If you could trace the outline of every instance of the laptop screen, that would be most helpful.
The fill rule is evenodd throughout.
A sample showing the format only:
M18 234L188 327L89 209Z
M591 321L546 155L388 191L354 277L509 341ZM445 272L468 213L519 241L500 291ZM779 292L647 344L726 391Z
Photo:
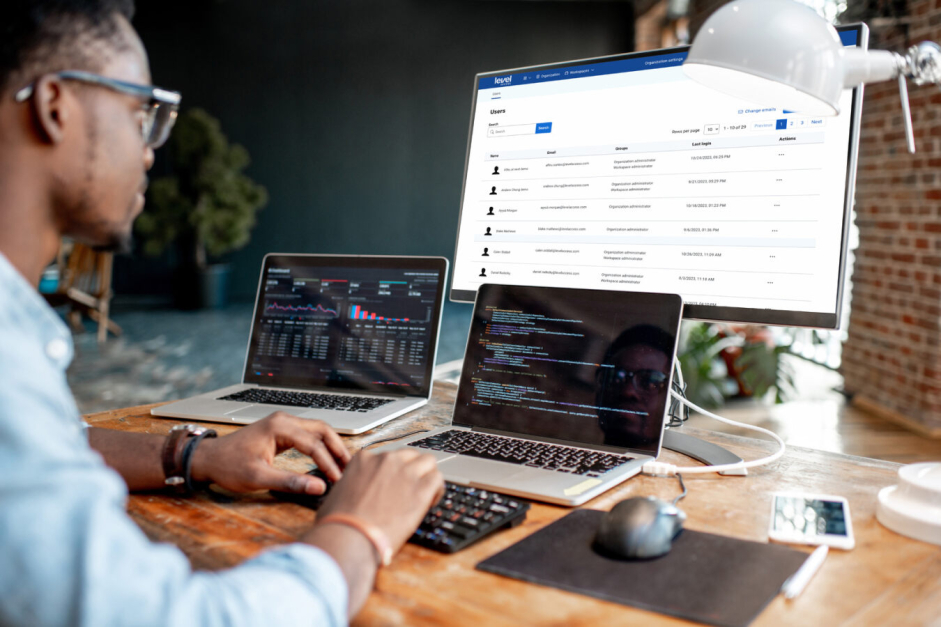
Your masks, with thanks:
M454 424L561 441L641 451L656 455L660 446L682 308L681 298L676 295L485 284L479 288L454 415Z
M272 387L303 388L327 387L347 391L427 396L430 390L447 267L445 258L293 255L267 255L263 265L243 381Z

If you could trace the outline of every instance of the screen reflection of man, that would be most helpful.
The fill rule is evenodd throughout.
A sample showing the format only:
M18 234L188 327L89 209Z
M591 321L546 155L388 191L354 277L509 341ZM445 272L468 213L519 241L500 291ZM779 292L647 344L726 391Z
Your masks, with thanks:
M675 342L674 337L662 329L651 325L636 325L622 332L605 352L601 366L596 372L597 391L596 396L600 427L604 434L604 444L632 448L655 446L660 433Z

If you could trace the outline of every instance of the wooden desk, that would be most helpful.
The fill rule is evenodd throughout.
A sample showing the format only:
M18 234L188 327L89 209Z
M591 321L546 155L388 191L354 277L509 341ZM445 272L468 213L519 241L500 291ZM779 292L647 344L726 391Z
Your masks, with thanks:
M874 519L878 489L895 483L898 464L792 447L778 463L753 471L748 478L691 475L685 480L690 493L680 504L688 515L687 528L765 542L772 492L790 489L844 495L849 499L858 546L848 553L834 549L809 587L794 601L786 602L779 596L760 616L754 625L917 624L941 625L941 547L911 540L886 530ZM681 624L685 621L474 570L476 564L571 511L566 508L534 503L525 523L449 557L409 544L378 577L376 589L354 624L410 625L609 624ZM313 523L315 513L298 505L276 501L266 493L214 497L200 495L186 500L152 493L131 496L128 511L151 539L177 544L199 569L217 569L238 564L265 547L293 540ZM449 422L455 387L436 383L433 400L425 407L364 435L345 439L353 451L372 441L419 429L429 429ZM166 433L177 421L153 418L150 405L86 416L93 426L151 433ZM585 507L606 510L622 499L640 494L672 499L678 492L677 480L640 475L588 503ZM688 432L722 444L748 460L773 449L772 443L686 428ZM293 450L277 458L279 466L303 471L309 468L309 459ZM661 459L683 465L692 463L682 456L666 450ZM223 435L238 427L213 424Z

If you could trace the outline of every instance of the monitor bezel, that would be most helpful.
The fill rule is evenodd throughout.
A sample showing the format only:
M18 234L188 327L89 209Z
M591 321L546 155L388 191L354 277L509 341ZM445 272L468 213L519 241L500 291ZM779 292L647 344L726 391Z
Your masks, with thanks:
M749 323L782 326L794 326L836 330L840 328L842 314L850 231L854 198L863 86L853 88L851 103L847 170L844 191L844 214L836 295L833 312L815 312L698 305L685 305L683 319L722 322ZM689 45L671 48L598 57L520 68L479 73L474 78L473 96L470 117L456 239L449 297L451 301L473 303L476 299L476 290L463 290L453 288L460 238L460 226L462 222L474 121L481 78L515 73L562 68L589 63L613 61L689 51ZM857 35L857 48L868 49L869 29L865 23L856 23L834 27L839 32L855 31Z

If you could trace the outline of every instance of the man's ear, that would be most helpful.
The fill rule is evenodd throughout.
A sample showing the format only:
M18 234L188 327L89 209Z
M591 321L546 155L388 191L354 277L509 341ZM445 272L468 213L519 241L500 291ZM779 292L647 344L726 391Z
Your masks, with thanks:
M42 138L49 143L58 144L64 139L65 126L71 116L70 107L74 104L74 100L70 99L61 79L52 75L45 75L35 83L33 96L31 100L37 130Z

